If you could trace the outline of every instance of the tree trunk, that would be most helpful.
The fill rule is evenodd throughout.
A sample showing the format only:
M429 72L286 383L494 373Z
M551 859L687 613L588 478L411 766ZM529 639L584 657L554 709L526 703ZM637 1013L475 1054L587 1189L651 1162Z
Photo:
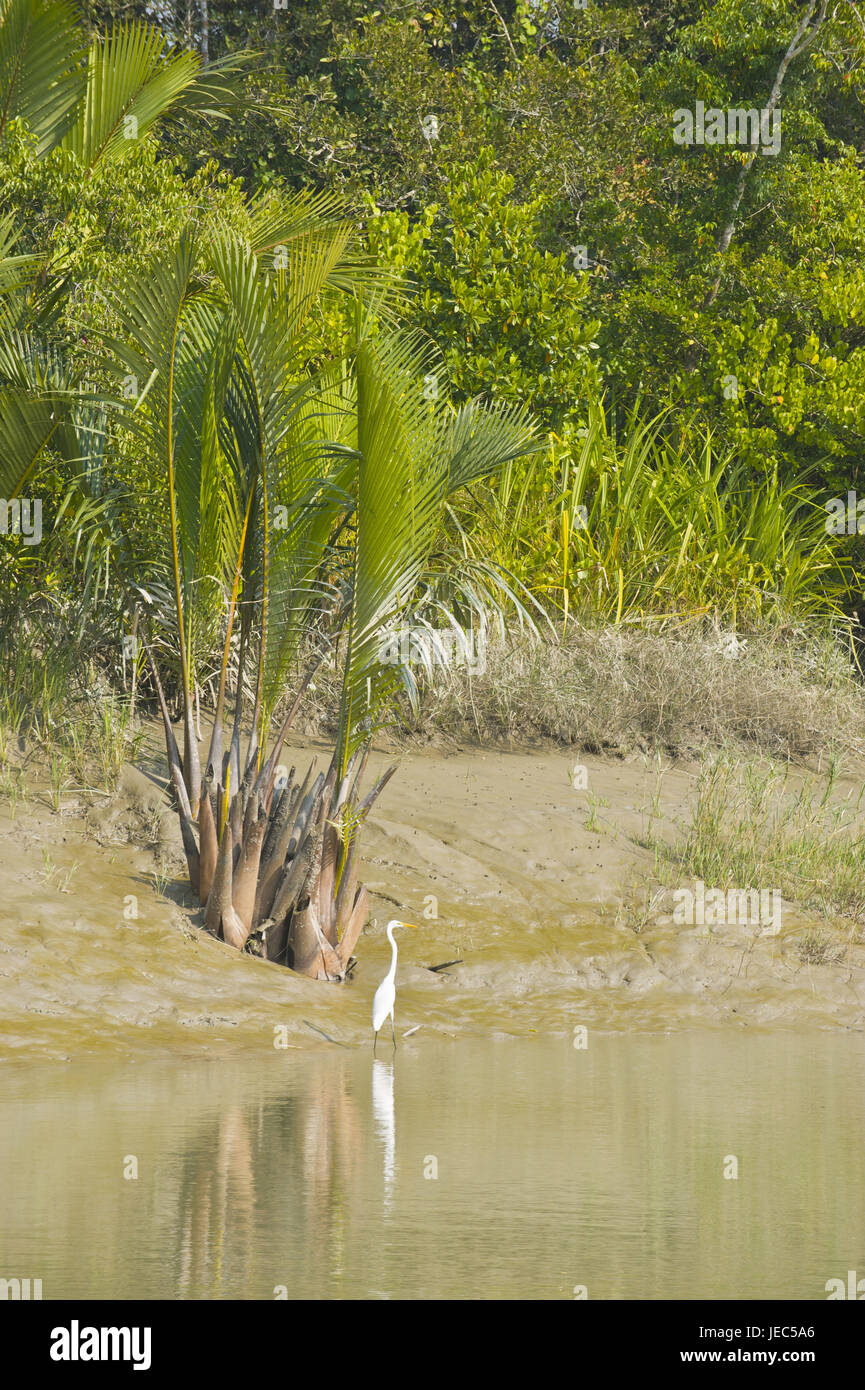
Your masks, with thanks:
M204 64L207 65L209 61L209 17L208 0L199 0L199 7L201 22L201 54Z
M786 51L778 68L765 110L771 116L779 102L785 77L792 62L811 44L821 28L826 16L828 0L822 0L813 30L805 36L817 8L818 0L809 0L808 6ZM757 155L759 136L754 134L749 156L742 166L738 177L733 199L726 221L720 231L716 248L719 255L726 255L738 225L738 216L749 176ZM711 289L704 300L702 308L707 310L714 304L720 289L722 272L720 267Z

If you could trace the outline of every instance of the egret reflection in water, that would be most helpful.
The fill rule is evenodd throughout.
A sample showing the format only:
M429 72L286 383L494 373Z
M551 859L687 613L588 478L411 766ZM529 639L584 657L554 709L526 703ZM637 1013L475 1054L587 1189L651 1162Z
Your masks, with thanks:
M377 1136L383 1147L384 1205L386 1215L390 1213L392 1199L395 1168L394 1064L374 1058L372 1076L372 1109Z

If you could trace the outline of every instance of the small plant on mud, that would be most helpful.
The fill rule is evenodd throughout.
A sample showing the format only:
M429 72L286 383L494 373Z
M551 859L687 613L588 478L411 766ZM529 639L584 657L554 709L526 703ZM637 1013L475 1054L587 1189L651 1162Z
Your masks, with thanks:
M61 750L52 747L49 751L49 758L51 797L52 808L56 813L60 812L63 792L68 788L69 782L68 774L70 765L69 760Z
M5 799L9 809L10 820L14 820L18 802L24 795L24 783L22 770L19 766L9 763L4 763L0 769L0 793Z
M70 884L79 866L76 861L67 871L61 870L59 866L54 863L47 849L43 849L42 856L43 870L42 874L43 882L47 885L53 884L59 892L68 894L72 892Z
M828 965L842 963L845 955L845 950L830 939L824 932L818 930L806 933L797 943L796 954L803 963L818 965Z

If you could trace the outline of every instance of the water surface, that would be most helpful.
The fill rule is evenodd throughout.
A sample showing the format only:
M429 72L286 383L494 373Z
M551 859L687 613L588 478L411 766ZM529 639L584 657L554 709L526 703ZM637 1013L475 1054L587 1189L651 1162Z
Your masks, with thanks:
M862 1085L865 1038L849 1034L749 1036L698 1032L668 1036L590 1036L585 1051L562 1039L443 1042L413 1038L374 1060L368 1048L287 1051L258 1059L127 1063L100 1061L8 1064L0 1072L0 1277L41 1278L44 1298L163 1298L393 1298L570 1299L581 1285L592 1299L825 1298L825 1280L865 1268L865 1092Z

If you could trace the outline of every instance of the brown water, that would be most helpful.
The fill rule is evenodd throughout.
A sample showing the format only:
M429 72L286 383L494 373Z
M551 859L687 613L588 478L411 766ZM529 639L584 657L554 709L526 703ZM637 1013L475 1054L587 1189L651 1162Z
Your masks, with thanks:
M375 1063L368 1047L274 1054L265 1060L17 1062L0 1069L0 1277L41 1278L45 1298L274 1298L281 1286L290 1298L571 1298L580 1284L592 1299L825 1297L825 1280L865 1269L865 1092L862 1085L865 1039L859 1034L772 1035L591 1036L584 1052L562 1038L403 1042L394 1063L387 1047ZM730 1155L738 1159L738 1179L724 1179Z

